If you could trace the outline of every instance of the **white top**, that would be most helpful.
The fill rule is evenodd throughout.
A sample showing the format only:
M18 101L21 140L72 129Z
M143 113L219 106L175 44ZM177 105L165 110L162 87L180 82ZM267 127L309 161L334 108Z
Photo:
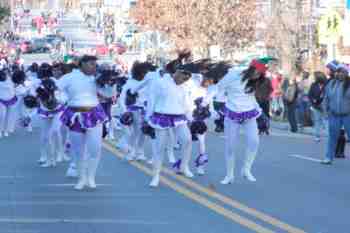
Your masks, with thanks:
M59 89L65 93L68 99L67 106L74 107L96 107L99 103L97 95L97 87L96 82L94 76L88 76L84 74L78 70L73 70L73 72L65 75L60 79L56 83Z
M12 99L15 95L15 88L14 84L10 78L8 78L4 81L0 81L0 99L3 100L7 100L5 101Z
M177 85L171 77L163 77L162 79L154 80L150 87L149 94L150 104L147 105L147 109L146 113L148 117L155 112L165 114L174 114L179 115L184 114L187 116L191 116L191 111L190 100L185 88L182 86Z
M120 97L120 103L123 111L124 113L127 109L127 107L125 104L126 98L126 94L129 89L131 91L137 89L137 87L139 87L142 82L143 81L138 81L132 78L129 78L126 83L123 87L122 90ZM144 88L137 90L138 96L138 97L136 100L135 106L142 107L144 107L144 102L146 99L145 92Z
M111 86L109 85L104 86L106 87L98 87L98 94L104 97L105 98L111 98L116 96L117 94L116 86L115 85Z
M218 93L222 93L226 92L227 96L226 107L230 110L236 112L243 112L250 111L256 109L260 109L260 108L256 101L254 93L247 94L244 89L246 83L241 82L241 72L234 69L230 69L228 73L224 77L217 85L218 89Z

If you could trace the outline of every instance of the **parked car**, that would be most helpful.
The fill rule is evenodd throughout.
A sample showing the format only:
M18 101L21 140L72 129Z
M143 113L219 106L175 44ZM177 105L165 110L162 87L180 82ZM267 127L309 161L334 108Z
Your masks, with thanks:
M41 52L46 53L50 51L52 47L52 46L47 39L41 38L36 38L31 41L31 47L30 52L33 53L39 53Z

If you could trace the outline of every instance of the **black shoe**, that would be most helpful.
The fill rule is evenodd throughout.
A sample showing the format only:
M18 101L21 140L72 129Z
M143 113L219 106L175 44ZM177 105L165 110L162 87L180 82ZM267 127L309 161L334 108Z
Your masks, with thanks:
M345 158L345 155L343 154L339 154L334 157L338 158Z

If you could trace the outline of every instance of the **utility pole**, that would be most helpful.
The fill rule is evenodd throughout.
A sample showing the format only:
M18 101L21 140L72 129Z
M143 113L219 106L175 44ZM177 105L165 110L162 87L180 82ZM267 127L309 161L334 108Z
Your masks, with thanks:
M10 27L13 32L14 30L14 15L15 5L14 1L16 0L10 0Z

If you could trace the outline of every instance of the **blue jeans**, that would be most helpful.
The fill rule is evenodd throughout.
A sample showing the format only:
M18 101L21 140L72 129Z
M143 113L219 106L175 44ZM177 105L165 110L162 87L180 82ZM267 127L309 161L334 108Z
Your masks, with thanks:
M321 134L321 130L322 128L326 129L326 120L324 114L319 110L312 107L311 106L312 118L314 126L314 136L318 138L320 138Z
M335 157L337 142L338 138L340 134L340 130L344 127L347 135L350 135L350 115L346 116L338 116L330 115L328 121L328 132L329 130L327 149L326 158L331 160Z

